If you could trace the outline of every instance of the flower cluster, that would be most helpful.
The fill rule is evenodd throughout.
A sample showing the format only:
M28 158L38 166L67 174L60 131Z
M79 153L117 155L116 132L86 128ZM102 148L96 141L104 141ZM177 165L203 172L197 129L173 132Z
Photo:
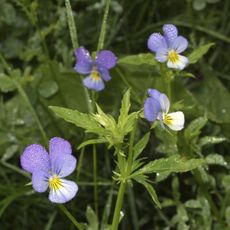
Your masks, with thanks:
M148 92L149 96L146 100L144 104L144 115L147 120L153 123L156 119L160 120L162 127L164 127L164 123L166 125L173 130L177 131L183 129L184 125L184 116L183 112L179 111L171 113L167 113L169 112L170 104L168 97L164 94L155 89L148 89Z
M79 73L84 75L88 75L84 80L83 82L84 86L90 89L92 89L96 91L100 91L104 89L105 85L104 86L104 81L108 81L111 79L109 71L112 68L116 65L117 58L111 51L107 50L103 50L96 53L96 57L95 60L92 59L89 53L85 48L81 47L76 50L76 55L77 61L75 66L75 70Z
M156 53L156 59L160 62L166 62L167 60L167 65L169 68L173 68L181 70L185 68L185 67L188 63L189 62L187 57L180 55L182 52L186 50L188 46L188 42L187 39L181 36L178 36L178 32L177 27L171 24L167 24L163 26L163 31L164 35L162 37L162 35L158 33L154 33L150 35L149 39L147 44L149 49L155 53Z
M50 187L49 199L51 202L58 203L63 203L67 202L73 198L76 194L78 190L78 187L76 183L72 181L64 179L63 178L71 174L75 170L76 166L76 158L72 155L72 151L71 146L69 142L59 137L55 137L50 140L49 145L49 154L43 146L37 144L33 144L27 147L22 154L20 159L22 168L28 172L32 173L32 185L35 191L40 193L45 192Z

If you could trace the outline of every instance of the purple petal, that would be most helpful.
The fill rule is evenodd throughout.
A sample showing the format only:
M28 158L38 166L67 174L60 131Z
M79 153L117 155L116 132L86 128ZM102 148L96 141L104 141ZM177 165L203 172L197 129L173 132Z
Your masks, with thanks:
M177 38L178 34L178 30L177 30L176 26L175 26L171 24L166 24L163 26L163 30L164 34L166 40L170 47L172 45L173 41Z
M57 156L68 154L72 154L72 149L70 143L62 138L58 137L52 137L54 138L50 139L49 143L49 147L50 159L55 158Z
M161 106L161 110L165 113L167 114L169 110L170 104L168 97L164 94L161 94L159 98L159 101Z
M161 34L157 33L152 33L154 34L151 34L148 40L147 45L150 50L154 52L155 52L159 49L163 48L167 48L167 44L165 39Z
M88 49L87 51L84 47L80 47L76 50L75 54L77 59L77 61L92 62L92 59L88 51Z
M159 101L159 100L161 93L162 92L157 91L159 90L153 89L148 89L148 92L149 96Z
M91 71L93 66L93 62L91 57L88 51L82 47L81 47L77 49L75 53L76 55L77 61L74 69L79 73L82 74L89 74Z
M49 200L54 203L64 203L69 201L73 198L74 198L78 190L78 187L76 183L75 182L63 179L60 180L62 185L61 188L56 190L52 189L50 191L49 196Z
M26 148L20 158L21 165L23 169L31 173L42 170L48 170L50 167L49 155L43 146L36 144L32 144Z
M168 50L165 48L159 48L156 52L156 60L160 62L164 62L167 61L168 57Z
M77 61L77 62L74 68L76 72L80 73L81 74L89 74L91 71L93 67L93 63L91 63L83 61Z
M89 76L87 77L83 80L83 82L84 86L90 89L92 89L96 91L100 91L104 89L105 85L104 87L104 83L102 79L101 78L96 80L94 79L90 76Z
M116 65L117 57L113 54L114 53L108 50L103 50L98 52L97 51L96 60L96 64L99 66L101 66L108 69L112 68Z
M188 45L188 43L187 39L182 36L178 36L174 41L172 45L172 47L175 51L176 50L177 53L180 53L187 49Z
M48 187L49 175L48 171L37 171L32 174L32 185L35 191L39 192L41 193L46 191Z
M65 177L69 175L75 170L76 166L76 162L77 162L76 158L72 155L68 154L62 154L60 155L56 155L56 157L51 159L51 169L52 173L53 173L62 178Z
M98 70L103 80L107 81L111 80L111 77L109 72L108 69L101 67L99 67Z
M160 105L158 101L156 99L152 98L147 98L144 104L144 115L147 120L151 122L155 121L157 118L159 114L160 110Z

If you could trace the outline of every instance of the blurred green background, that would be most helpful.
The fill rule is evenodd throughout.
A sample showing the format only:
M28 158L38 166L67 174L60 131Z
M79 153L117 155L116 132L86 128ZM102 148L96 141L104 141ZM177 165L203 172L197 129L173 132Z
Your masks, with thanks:
M159 210L153 205L150 197L140 186L130 187L127 193L124 208L125 214L120 229L130 230L175 229L181 230L188 229L215 230L230 229L230 178L229 174L230 102L229 88L230 84L230 0L111 0L107 31L104 48L112 50L120 60L116 68L112 69L112 80L106 84L106 90L99 94L98 102L105 111L116 116L119 110L121 98L128 86L132 87L132 109L137 110L142 107L147 88L157 88L164 91L164 85L160 78L159 67L148 60L133 63L130 59L125 59L127 55L147 53L147 39L152 32L161 32L162 24L173 23L178 27L179 33L189 39L189 48L187 54L207 43L216 43L200 61L177 73L172 89L172 99L174 108L183 108L186 118L186 130L178 134L178 137L172 138L158 130L153 134L146 150L146 155L151 159L180 150L182 152L188 151L195 156L209 157L209 166L201 170L202 180L190 173L152 178L163 208ZM74 147L75 156L79 158L82 153L76 148L85 138L84 131L56 117L47 106L56 105L76 109L87 113L86 100L80 77L73 69L75 60L68 28L64 0L34 0L0 0L0 52L12 69L12 76L16 84L9 80L5 62L0 63L0 229L6 230L45 229L74 229L73 225L59 210L56 206L48 201L47 194L34 193L29 186L23 186L30 181L28 175L20 169L19 156L27 145L34 143L44 143L38 125L38 119L49 137L59 136L69 140ZM105 0L72 0L71 3L78 32L79 44L91 51L96 51L105 4ZM89 146L85 152L81 170L73 175L80 188L75 200L66 205L80 222L87 222L86 217L87 204L93 208L93 197L92 150ZM113 211L114 203L113 196L117 191L111 179L114 166L112 151L99 144L98 149L99 199L99 220L101 220L105 204L111 205ZM146 132L150 125L142 119L139 125L138 134L139 138ZM88 209L88 229L96 229L94 214ZM190 122L199 117L194 126L189 126ZM36 111L34 115L29 104ZM107 214L110 223L111 215Z

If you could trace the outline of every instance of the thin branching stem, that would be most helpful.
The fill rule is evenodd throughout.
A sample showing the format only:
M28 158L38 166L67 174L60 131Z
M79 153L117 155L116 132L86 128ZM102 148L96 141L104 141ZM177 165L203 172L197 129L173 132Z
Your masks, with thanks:
M58 206L62 212L66 215L77 228L79 230L83 230L82 226L81 225L75 218L68 210L64 205L60 205Z

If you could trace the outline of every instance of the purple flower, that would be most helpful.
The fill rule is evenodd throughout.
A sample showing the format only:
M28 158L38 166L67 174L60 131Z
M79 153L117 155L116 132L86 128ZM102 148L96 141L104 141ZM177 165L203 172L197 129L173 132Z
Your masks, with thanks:
M148 40L148 48L152 51L156 53L156 59L160 62L166 62L167 60L167 65L169 68L173 68L181 70L185 68L185 67L189 62L188 58L179 54L186 50L188 46L188 42L187 39L181 36L178 36L178 32L177 27L171 24L167 24L163 26L163 30L164 36L163 36L159 33L155 33L151 34Z
M96 57L95 60L92 59L88 51L83 47L79 47L75 52L77 60L76 64L74 69L79 73L84 75L88 75L84 80L83 82L84 86L90 89L92 89L96 91L100 91L104 89L104 81L109 81L111 78L109 73L109 69L113 68L116 64L117 58L111 51L107 50L102 50L96 53Z
M148 91L149 97L145 100L144 107L144 115L147 120L153 123L156 119L160 120L162 127L164 127L164 123L166 125L173 130L176 131L180 130L184 128L184 116L183 112L179 111L171 113L167 113L169 112L170 104L168 97L164 94L155 89L148 89Z
M58 203L64 203L72 199L76 194L78 190L78 187L76 183L72 181L64 179L63 178L71 174L75 170L76 166L76 159L72 154L71 156L72 151L71 146L69 142L63 139L58 137L53 137L49 142L49 155L44 147L38 144L33 144L27 147L22 154L20 159L22 168L28 172L32 173L32 185L35 191L42 193L46 191L48 187L50 188L49 199L51 202Z

